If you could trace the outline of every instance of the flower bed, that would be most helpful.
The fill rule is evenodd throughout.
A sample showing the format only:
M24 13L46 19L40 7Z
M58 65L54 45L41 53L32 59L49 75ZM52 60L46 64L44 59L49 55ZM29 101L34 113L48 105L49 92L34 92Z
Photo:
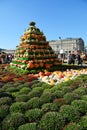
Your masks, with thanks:
M87 124L86 126L87 118L87 71L86 69L78 70L73 70L59 71L49 72L45 70L44 72L40 72L37 74L24 74L20 76L6 70L6 69L0 71L0 124L0 129L3 130L18 130L23 129L28 130L28 128L31 130L65 130L78 129L82 130L87 129ZM54 77L58 79L55 79L53 84L47 83L43 80L41 80L47 76L49 78ZM57 84L56 80L60 81ZM69 78L66 80L64 79Z

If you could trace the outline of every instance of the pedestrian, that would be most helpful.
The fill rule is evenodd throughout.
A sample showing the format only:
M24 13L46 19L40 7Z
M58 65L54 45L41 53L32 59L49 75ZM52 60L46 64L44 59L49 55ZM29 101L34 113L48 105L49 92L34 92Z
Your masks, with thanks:
M80 63L82 67L82 59L80 54L78 52L77 57L77 62L78 66Z
M4 64L5 62L6 56L5 52L2 52L1 55L1 63Z

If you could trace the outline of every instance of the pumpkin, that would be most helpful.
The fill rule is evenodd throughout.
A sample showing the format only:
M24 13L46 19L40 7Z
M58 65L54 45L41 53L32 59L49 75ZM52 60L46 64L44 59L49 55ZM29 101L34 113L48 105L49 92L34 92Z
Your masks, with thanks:
M40 67L43 67L45 65L41 62L39 63Z
M27 64L27 68L32 68L30 69L34 68L34 64L30 62L30 63Z
M45 64L46 69L49 69L51 67L50 64Z
M36 68L40 67L39 66L39 64L35 63L34 66Z

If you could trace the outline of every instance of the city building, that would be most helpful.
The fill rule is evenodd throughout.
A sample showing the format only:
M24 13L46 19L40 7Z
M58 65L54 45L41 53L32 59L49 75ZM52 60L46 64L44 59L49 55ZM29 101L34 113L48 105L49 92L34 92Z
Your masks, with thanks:
M15 52L15 50L11 49L10 50L4 49L2 49L1 52L5 52L7 54L14 54Z
M71 38L61 39L61 38L58 40L53 40L49 41L49 43L52 48L56 54L60 53L64 53L68 54L70 52L76 51L80 51L80 52L84 51L84 42L82 38Z

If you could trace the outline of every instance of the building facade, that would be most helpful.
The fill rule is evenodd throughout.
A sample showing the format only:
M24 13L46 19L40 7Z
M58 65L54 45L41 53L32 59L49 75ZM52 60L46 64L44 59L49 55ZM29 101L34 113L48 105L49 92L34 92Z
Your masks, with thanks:
M15 50L3 50L0 52L5 52L7 54L14 54L15 52Z
M61 53L66 53L67 54L74 51L80 51L80 52L84 51L84 42L82 38L65 38L67 39L62 39L49 41L49 43L52 48L56 54Z

